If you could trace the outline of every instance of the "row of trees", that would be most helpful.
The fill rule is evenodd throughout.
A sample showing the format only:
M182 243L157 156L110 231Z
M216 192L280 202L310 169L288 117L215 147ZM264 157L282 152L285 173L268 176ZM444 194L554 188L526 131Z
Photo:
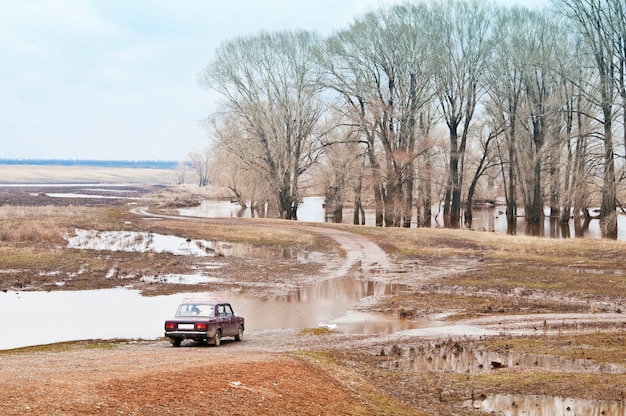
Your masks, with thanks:
M618 190L624 176L623 156L626 145L626 16L622 0L554 0L550 9L503 8L480 0L449 0L426 3L408 3L370 12L328 38L306 31L266 33L236 38L222 44L200 77L201 84L218 92L223 98L219 110L206 120L213 139L211 146L190 155L193 167L207 173L201 177L228 186L242 204L268 203L280 218L295 219L304 188L314 182L323 182L328 204L338 211L348 198L355 202L355 223L362 223L362 199L371 199L376 213L376 226L431 226L432 207L442 205L445 226L455 228L472 221L471 207L477 194L505 196L507 218L514 223L520 205L529 224L542 222L545 204L563 222L590 217L589 207L599 202L602 235L617 237Z

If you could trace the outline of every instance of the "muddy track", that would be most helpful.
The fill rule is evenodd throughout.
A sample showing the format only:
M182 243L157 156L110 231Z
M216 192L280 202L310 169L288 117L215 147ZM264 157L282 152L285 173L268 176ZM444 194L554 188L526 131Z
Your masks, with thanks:
M323 275L315 276L315 280L342 277L354 272L355 268L364 276L382 273L392 265L388 256L379 246L362 236L339 230L323 227L310 226L292 222L287 222L282 225L295 231L300 230L320 234L330 238L337 242L345 255L342 259L336 260L324 270ZM132 208L130 212L136 215L149 218L160 218L172 220L197 221L204 221L216 223L233 223L232 219L214 219L158 214L148 212L148 206ZM264 224L260 222L254 222L258 226L276 227L276 224Z
M488 335L513 336L525 335L575 333L587 333L611 327L616 328L626 328L626 314L599 312L597 313L562 313L489 316L463 320L430 328L369 338L363 338L356 342L366 348L368 344L388 344L417 337L421 339L454 337L459 336L473 338ZM332 260L318 276L311 276L311 281L349 276L373 280L384 280L416 287L425 283L443 279L448 275L466 271L474 267L480 267L476 260L453 258L450 263L436 266L413 266L409 274L402 264L396 263L375 243L360 235L327 227L307 225L294 222L285 222L282 226L323 235L337 242L346 256ZM149 213L148 207L138 207L131 210L133 214L149 218L164 218L174 220L196 221L200 220L218 223L232 223L232 219L213 219ZM265 225L256 221L255 225ZM267 226L275 227L276 223Z

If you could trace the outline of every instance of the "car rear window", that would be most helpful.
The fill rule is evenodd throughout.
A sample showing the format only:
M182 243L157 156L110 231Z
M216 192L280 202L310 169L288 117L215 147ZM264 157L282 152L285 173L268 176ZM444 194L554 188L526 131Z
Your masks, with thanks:
M213 304L181 304L176 313L176 317L188 317L197 316L210 317L214 317L214 310L215 308Z

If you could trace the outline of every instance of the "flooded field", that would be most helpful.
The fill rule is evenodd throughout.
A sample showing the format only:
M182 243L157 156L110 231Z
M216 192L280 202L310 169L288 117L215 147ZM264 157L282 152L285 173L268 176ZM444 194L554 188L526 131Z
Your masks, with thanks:
M552 220L547 212L544 222L543 227L529 230L523 217L519 217L516 223L514 234L538 236L553 238L571 238L575 237L602 238L598 220L592 221L578 234L572 221L565 227ZM215 218L221 217L232 218L251 218L253 214L250 209L242 210L239 206L228 201L205 200L197 207L179 210L182 215ZM491 207L487 208L473 208L474 219L472 229L481 230L504 234L511 233L507 228L506 217L500 207ZM332 222L334 218L327 216L323 207L324 197L305 197L298 210L298 220L308 222ZM618 240L626 241L626 215L618 215ZM375 224L375 214L373 210L365 209L365 224L371 226ZM352 224L353 218L353 210L348 208L343 210L343 223ZM441 215L433 217L431 227L436 228L441 228L443 224L443 219ZM438 212L437 208L433 208L433 212Z
M11 327L22 328L25 322L42 322L37 331L16 331L15 336L0 339L0 349L4 349L70 340L128 338L154 339L162 336L164 320L174 313L185 293L163 296L144 296L126 280L136 276L124 276L112 269L105 277L119 280L120 288L101 290L40 292L30 291L0 293L0 316L6 316ZM232 290L219 294L231 302L237 313L247 318L247 331L294 331L321 326L352 334L386 334L438 325L427 320L414 320L402 319L395 315L357 312L353 308L364 298L401 293L407 286L337 276L307 286L290 288L285 295L257 297ZM293 248L262 248L247 244L238 244L216 241L186 239L181 237L145 232L77 230L66 238L68 248L83 250L169 253L177 256L210 257L275 257L300 263L315 262L322 263L327 261L323 253ZM218 262L212 266L210 261L202 264L202 271L195 274L167 274L141 277L140 281L149 284L197 284L224 281L210 274L211 269L223 267Z

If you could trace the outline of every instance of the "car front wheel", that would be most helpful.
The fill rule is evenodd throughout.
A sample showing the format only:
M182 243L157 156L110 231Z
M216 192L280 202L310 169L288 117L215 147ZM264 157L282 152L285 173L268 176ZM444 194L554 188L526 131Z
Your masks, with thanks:
M237 341L241 341L243 340L244 330L243 326L240 326L237 335L235 336L235 340Z

